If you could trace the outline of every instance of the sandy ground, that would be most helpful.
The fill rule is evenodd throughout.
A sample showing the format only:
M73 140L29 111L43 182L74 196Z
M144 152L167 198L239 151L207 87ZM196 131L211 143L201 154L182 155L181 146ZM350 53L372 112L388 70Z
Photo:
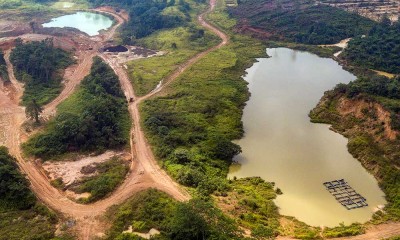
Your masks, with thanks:
M51 180L61 178L66 186L68 186L78 181L84 177L89 176L93 174L86 174L81 171L83 167L89 166L93 166L99 163L102 163L116 156L122 156L124 153L117 153L112 151L108 151L98 156L91 156L85 157L75 161L69 161L45 162L42 166L48 176Z

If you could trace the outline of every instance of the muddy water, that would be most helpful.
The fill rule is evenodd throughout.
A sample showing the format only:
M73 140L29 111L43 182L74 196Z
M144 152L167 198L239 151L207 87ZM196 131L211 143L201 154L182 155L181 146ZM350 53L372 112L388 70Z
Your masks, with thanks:
M314 124L309 121L308 113L317 103L325 91L331 89L338 83L346 83L355 79L353 75L345 71L334 61L330 59L323 59L309 53L295 51L284 48L267 49L267 53L272 58L261 59L248 70L245 80L249 82L251 97L244 110L243 120L245 131L245 137L237 142L242 147L243 153L235 158L242 166L233 166L230 173L230 177L260 176L266 180L274 182L285 193L278 197L276 202L280 209L281 214L293 216L311 225L318 226L333 226L343 222L347 224L354 222L364 222L370 219L375 208L379 205L385 204L384 194L379 188L376 181L347 150L347 139L336 133L330 131L328 125ZM348 210L339 204L329 192L323 187L323 182L343 178L356 190L366 198L369 206L361 209Z
M59 27L61 28L66 27L70 27L75 28L92 36L98 35L100 30L105 30L112 26L113 20L105 15L89 12L76 12L78 13L63 16L59 17L53 19L48 23L43 24L43 27Z

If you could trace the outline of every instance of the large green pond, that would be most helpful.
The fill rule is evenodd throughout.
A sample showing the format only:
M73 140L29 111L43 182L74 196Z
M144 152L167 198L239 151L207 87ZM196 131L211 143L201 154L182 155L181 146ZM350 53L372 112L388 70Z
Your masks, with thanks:
M48 23L43 24L43 27L61 27L59 28L68 27L75 28L81 31L86 33L90 36L98 35L100 30L105 30L111 27L113 23L112 19L104 15L90 12L76 12L78 13L63 16L59 17L53 19Z
M274 182L283 191L283 195L278 196L276 203L279 207L281 214L292 216L311 225L318 226L335 226L342 222L349 224L353 222L364 222L370 219L377 206L385 204L384 193L380 190L374 177L365 170L358 161L349 154L346 146L347 139L329 129L328 125L311 123L308 114L311 109L315 107L325 91L332 89L337 83L347 83L356 77L345 71L332 59L325 59L309 53L296 51L284 48L266 49L271 58L261 59L247 70L245 80L249 82L249 88L251 96L244 110L243 118L245 134L244 138L237 142L242 148L243 152L235 158L242 166L232 166L230 173L230 177L260 176L266 180ZM344 178L355 190L367 199L368 207L349 210L339 204L323 185L323 182Z

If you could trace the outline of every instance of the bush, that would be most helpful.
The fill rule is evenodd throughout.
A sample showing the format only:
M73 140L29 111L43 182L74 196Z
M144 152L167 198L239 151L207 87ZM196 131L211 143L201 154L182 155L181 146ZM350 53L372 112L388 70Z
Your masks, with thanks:
M61 92L62 71L68 66L73 63L73 61L69 53L61 49L54 47L52 39L47 39L40 42L35 42L23 43L21 39L16 39L16 46L13 50L10 56L10 60L14 66L16 78L25 84L24 94L22 99L24 104L30 103L34 99L41 105L49 102L57 96Z
M100 152L110 148L116 149L124 146L129 138L130 120L126 101L120 87L118 78L110 67L99 58L95 57L90 75L86 76L81 84L81 88L68 99L61 104L57 115L54 119L50 121L44 132L36 135L23 145L25 152L41 158L48 159L68 152L87 151L96 151Z
M30 191L28 182L23 175L19 172L19 168L17 164L15 159L9 155L8 150L4 147L0 147L0 210L19 209L28 209L32 207L35 203L36 199L31 191Z

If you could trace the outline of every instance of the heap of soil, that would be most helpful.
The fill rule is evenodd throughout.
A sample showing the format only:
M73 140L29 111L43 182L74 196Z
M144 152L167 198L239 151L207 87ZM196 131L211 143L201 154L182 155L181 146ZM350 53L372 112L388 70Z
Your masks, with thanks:
M119 45L115 46L113 46L107 47L102 50L105 52L127 52L128 50L125 46Z

